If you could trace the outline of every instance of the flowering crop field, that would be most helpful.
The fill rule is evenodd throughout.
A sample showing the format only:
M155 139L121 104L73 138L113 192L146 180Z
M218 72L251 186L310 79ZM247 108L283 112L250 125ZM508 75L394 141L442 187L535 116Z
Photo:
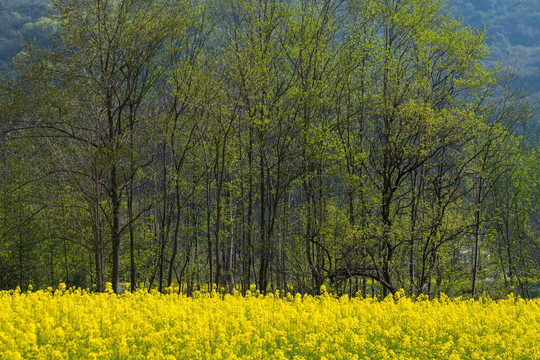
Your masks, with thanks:
M434 300L406 298L401 293L383 300L341 297L325 294L317 297L288 294L282 298L273 294L259 296L249 293L245 298L238 294L226 295L196 293L193 298L181 295L140 292L120 295L88 293L77 289L67 290L62 286L56 290L42 290L33 292L8 291L0 292L0 359L314 359L540 359L540 300L521 300L511 295L503 300L451 300L443 296Z

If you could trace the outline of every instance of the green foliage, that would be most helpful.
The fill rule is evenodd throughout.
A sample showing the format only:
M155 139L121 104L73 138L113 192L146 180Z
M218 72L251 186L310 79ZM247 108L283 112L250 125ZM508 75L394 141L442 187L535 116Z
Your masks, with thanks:
M232 288L257 283L260 292L293 284L303 292L318 293L323 285L352 292L354 282L364 292L394 292L403 287L411 294L446 292L455 296L487 287L495 276L493 291L507 291L517 281L524 296L530 290L526 281L539 266L534 218L537 208L537 156L511 134L531 112L523 94L513 91L500 67L485 67L488 51L485 34L457 22L441 0L319 2L231 1L211 3L125 0L69 2L55 1L55 20L42 19L24 27L29 37L38 28L59 29L55 46L47 49L31 43L14 60L16 76L8 77L2 93L2 134L8 134L10 146L25 148L35 138L37 163L33 172L27 159L8 152L3 164L18 164L21 169L7 168L3 186L20 181L22 191L58 194L55 202L43 207L46 196L34 200L47 216L35 219L35 232L46 227L52 256L51 278L61 275L60 265L76 268L69 277L88 269L102 290L102 276L112 276L115 289L120 279L145 282L162 290L173 282ZM25 229L9 211L25 201L4 194L2 216L18 230ZM7 267L16 267L14 248L1 249ZM27 182L36 173L47 182ZM66 239L72 246L59 256ZM31 207L18 207L25 215L31 214ZM74 249L85 250L84 255L70 253ZM20 274L32 274L20 265Z

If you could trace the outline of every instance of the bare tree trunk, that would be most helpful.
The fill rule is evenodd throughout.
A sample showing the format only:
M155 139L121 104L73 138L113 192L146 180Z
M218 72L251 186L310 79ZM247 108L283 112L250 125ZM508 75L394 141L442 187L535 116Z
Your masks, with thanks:
M248 165L248 199L247 212L247 217L244 229L243 240L242 263L243 264L242 271L243 269L242 292L244 296L249 289L250 291L251 281L252 251L252 243L253 199L253 127L250 125L249 130Z
M176 203L176 213L177 211L176 221L173 238L173 249L169 264L168 274L167 281L167 285L169 288L172 284L173 271L178 249L179 236L180 218L181 207L180 190L178 174L175 181Z
M95 259L96 267L96 292L103 292L104 288L103 251L103 239L101 215L99 204L100 200L99 191L99 186L100 186L97 174L95 174L94 183L94 192L92 201L89 205L89 210L92 221L93 243L93 255Z
M121 239L120 232L120 204L118 191L117 174L117 166L113 164L110 175L111 179L111 189L112 223L111 233L112 247L112 288L115 293L119 293L119 283L120 261L120 243Z
M508 264L508 275L511 287L515 286L514 285L514 266L512 256L510 234L510 193L509 189L510 185L509 180L509 171L507 171L506 176L506 198L505 221L505 233L504 237L505 241L505 246L508 259L507 258ZM505 280L506 278L506 274L504 274Z
M95 253L96 273L96 288L97 292L103 292L104 290L103 277L103 251L101 248L97 248Z
M228 277L228 281L231 286L234 286L235 283L233 270L234 266L234 256L235 240L234 242L235 236L235 220L236 216L235 215L236 211L234 206L234 202L233 195L231 190L229 190L229 194L230 216L231 227L230 232L230 242L227 266Z
M260 176L260 195L261 199L260 222L260 228L261 236L260 234L261 248L260 260L259 275L259 289L263 294L266 290L268 283L268 266L269 266L267 237L266 212L266 191L264 170L266 165L263 162L262 155L261 153Z
M167 179L168 173L167 173L166 150L166 146L165 141L162 146L162 183L163 199L161 219L161 226L159 238L160 240L159 267L159 292L163 292L164 269L165 255L165 249L168 238L168 220L167 222L168 214L168 186Z
M471 287L471 296L475 297L477 281L477 277L479 262L479 256L480 234L480 211L483 183L481 176L480 174L478 181L479 181L476 200L476 208L474 214L475 218L474 233L475 239L474 237L473 258L472 274Z
M129 121L130 133L130 172L129 189L127 201L129 235L130 243L130 290L132 293L136 291L137 284L137 280L134 243L135 243L134 232L134 226L133 205L135 168L134 161L134 107L130 106L130 117Z
M128 197L128 216L129 226L130 248L130 281L131 279L130 291L135 293L137 285L137 278L135 256L135 247L134 245L135 241L134 237L133 210L133 190L130 186L130 191Z
M207 256L209 265L209 290L211 290L214 283L213 272L213 249L211 235L211 204L210 200L211 194L210 171L207 172L206 187L206 205L207 217L206 226L208 254Z
M221 202L224 178L225 166L225 161L226 141L224 138L223 144L219 144L219 140L216 140L216 160L214 170L215 177L217 181L216 188L216 222L214 234L214 238L216 255L216 271L215 280L218 291L223 282L222 276L223 258L221 247L221 220L222 204Z

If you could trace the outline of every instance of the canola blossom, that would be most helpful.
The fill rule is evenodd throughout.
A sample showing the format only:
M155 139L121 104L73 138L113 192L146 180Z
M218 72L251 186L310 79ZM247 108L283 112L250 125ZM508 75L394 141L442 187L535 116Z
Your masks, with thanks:
M244 298L236 292L231 295L196 292L193 297L142 291L120 295L91 293L78 289L66 290L63 284L58 290L23 291L0 291L0 359L294 359L540 359L540 300L525 300L509 295L506 299L494 301L488 298L477 300L448 299L444 295L434 301L422 297L412 300L400 292L381 301L377 299L331 295L311 296L270 294L263 296L249 292Z

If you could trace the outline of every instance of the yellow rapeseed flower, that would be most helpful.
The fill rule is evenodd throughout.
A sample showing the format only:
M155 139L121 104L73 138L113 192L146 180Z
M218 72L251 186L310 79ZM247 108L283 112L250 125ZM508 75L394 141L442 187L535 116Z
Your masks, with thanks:
M321 295L317 297L288 293L282 299L280 291L264 295L249 290L243 298L238 291L222 296L214 289L209 293L195 292L193 298L168 290L166 294L143 291L118 295L111 294L107 283L108 294L90 293L84 290L59 286L58 291L51 290L27 292L13 291L0 292L0 359L125 359L129 358L148 359L367 359L540 359L540 300L526 300L513 296L497 301L485 297L477 300L450 299L444 295L431 301L421 296L414 300L406 297L402 291L381 301L372 298L338 297L321 288Z

